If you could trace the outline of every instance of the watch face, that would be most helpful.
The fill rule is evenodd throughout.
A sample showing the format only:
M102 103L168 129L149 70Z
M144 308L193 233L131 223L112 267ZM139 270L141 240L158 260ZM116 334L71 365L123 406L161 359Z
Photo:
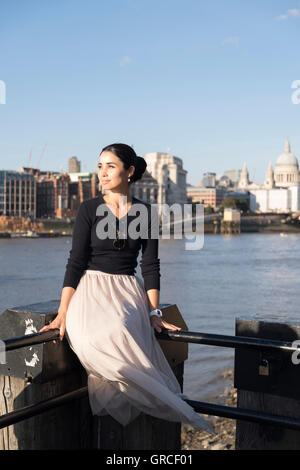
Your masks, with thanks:
M162 311L159 309L154 309L151 313L150 311L150 315L155 315L161 317L162 317Z

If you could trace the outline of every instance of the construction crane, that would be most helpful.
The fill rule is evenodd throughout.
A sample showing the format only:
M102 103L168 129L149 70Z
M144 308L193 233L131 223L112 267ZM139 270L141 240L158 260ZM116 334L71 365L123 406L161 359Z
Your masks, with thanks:
M30 166L30 162L32 155L32 149L31 147L28 157L28 161L27 166L29 167Z
M47 145L46 143L41 153L39 160L37 164L37 168L39 169L39 166L42 158L45 152Z

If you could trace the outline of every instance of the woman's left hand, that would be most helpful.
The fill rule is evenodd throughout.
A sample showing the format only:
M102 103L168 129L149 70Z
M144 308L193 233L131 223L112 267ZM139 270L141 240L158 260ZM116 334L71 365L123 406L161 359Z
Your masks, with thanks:
M169 330L178 331L176 330L181 330L181 328L175 325L168 323L161 318L154 315L150 317L150 322L152 327L154 327L156 331L160 332L162 331L162 327L167 329Z

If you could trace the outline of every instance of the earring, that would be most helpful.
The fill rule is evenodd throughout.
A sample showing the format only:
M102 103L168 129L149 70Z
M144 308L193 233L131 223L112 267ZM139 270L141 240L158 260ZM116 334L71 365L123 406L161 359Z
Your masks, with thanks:
M130 182L130 176L128 179L128 182Z

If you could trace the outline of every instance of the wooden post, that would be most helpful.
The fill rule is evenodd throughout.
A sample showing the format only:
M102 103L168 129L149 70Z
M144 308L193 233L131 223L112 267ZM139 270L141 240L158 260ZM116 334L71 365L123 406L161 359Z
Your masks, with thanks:
M244 350L237 348L235 354L234 386L237 390L237 407L300 419L300 366L292 361L292 354L279 352ZM236 425L236 450L277 450L281 449L292 450L300 449L300 431L292 430L281 427L253 423L237 420ZM300 319L284 316L274 315L256 316L250 317L241 317L236 319L236 335L292 342L300 339Z
M69 392L86 385L87 380L86 373L65 339L61 342L49 342L6 352L6 364L0 364L0 414L2 415L39 402L60 394ZM58 407L0 430L0 450L76 449L90 448L93 441L93 430L94 422L87 397ZM2 338L17 337L36 332L56 316L59 301L52 301L8 309L0 315L0 329Z
M219 234L220 232L220 228L221 224L219 220L214 220L213 223L213 233L215 234Z
M169 450L181 450L181 423L167 421L141 413L134 421L124 427L109 415L98 418L99 449L106 450ZM183 367L183 363L172 368L182 387Z
M50 410L0 430L0 450L90 449L112 449L116 450L165 449L173 450L181 448L181 424L162 420L142 413L128 426L123 427L110 416L96 417L91 414L88 396ZM6 352L6 364L0 364L0 414L3 415L29 405L33 405L52 397L78 389L87 385L86 372L64 338L63 342L49 342ZM0 329L2 338L18 337L37 332L57 315L59 300L8 309L0 315ZM188 344L159 340L160 345L180 384L182 392L184 362L188 352ZM160 304L165 320L188 330L176 305Z
M154 450L181 450L181 423L167 421L160 419L142 413L131 423L124 427L116 421L110 416L98 417L99 449L111 450L115 449L122 450L137 450L141 449ZM183 391L183 384L184 362L188 356L188 343L178 343L170 341L158 340L159 343ZM164 319L168 322L175 324L185 330L189 330L181 315L176 305L164 304L160 304Z

